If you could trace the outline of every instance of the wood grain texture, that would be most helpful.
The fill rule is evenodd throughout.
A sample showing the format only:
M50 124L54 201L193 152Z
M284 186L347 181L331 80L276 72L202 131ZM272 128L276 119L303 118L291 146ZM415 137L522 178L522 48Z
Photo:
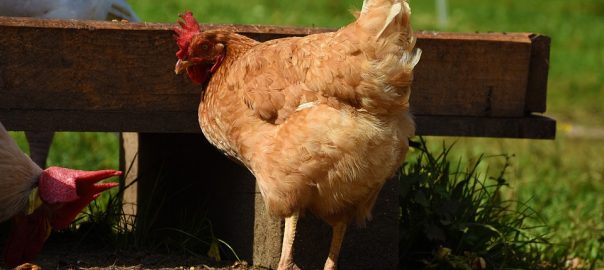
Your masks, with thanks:
M413 113L425 115L446 115L516 117L524 115L525 97L531 51L531 42L527 34L471 34L421 33L418 37L417 46L423 50L422 57L414 72L414 82L411 97L411 105Z
M551 39L546 36L535 34L530 36L532 42L529 78L526 94L526 105L525 112L538 112L542 113L546 111L546 104L547 88L549 67L550 49Z
M554 139L556 134L556 121L547 117L536 115L531 115L523 117L500 117L496 118L476 117L435 116L424 116L420 115L415 117L417 123L418 135L454 136L473 137L488 137L511 138L542 139Z
M198 132L196 112L202 87L192 84L186 76L176 76L173 72L176 48L172 30L174 24L52 20L0 17L0 120L13 130L39 130L169 132ZM425 52L416 69L411 104L421 128L423 119L440 116L485 118L494 117L521 118L533 112L544 112L549 52L549 38L528 33L450 33L418 32L418 46ZM247 25L229 25L205 24L202 29L226 29L238 32L258 40L266 40L290 36L300 36L329 31L334 29ZM463 134L467 129L454 127L449 131L435 127L422 134ZM494 136L487 132L478 136ZM521 135L508 134L513 138Z
M46 130L65 131L91 131L124 132L169 133L201 133L197 120L196 112L158 112L146 113L102 112L58 111L49 112L37 111L9 110L0 110L0 120L8 130L25 130L42 131ZM548 117L536 115L530 115L522 117L485 117L414 115L417 126L417 135L456 136L481 137L554 139L556 130L556 121Z

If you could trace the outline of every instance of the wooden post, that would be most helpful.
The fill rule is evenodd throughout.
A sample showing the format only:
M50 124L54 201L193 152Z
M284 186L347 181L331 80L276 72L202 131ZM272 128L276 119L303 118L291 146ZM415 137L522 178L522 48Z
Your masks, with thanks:
M126 193L125 201L137 201L137 232L143 237L157 237L164 239L173 233L169 229L177 229L188 232L192 232L205 224L205 220L210 220L215 235L229 243L238 253L241 258L251 261L253 244L255 187L253 176L244 168L230 161L209 144L201 134L173 134L139 133L138 138L138 149L126 148L125 156L132 156L131 151L138 151L138 161L137 175L132 177L137 178L137 186L136 199L132 199L133 193Z
M138 133L128 132L120 133L120 170L124 173L120 182L121 187L124 191L122 198L122 205L123 213L125 216L125 220L122 220L128 229L132 229L134 224L137 213L137 202L138 198L137 193L138 189L137 178L139 174L139 161L138 157L139 143L139 138Z
M124 142L128 142L128 147L124 147L124 156L134 156L134 152L138 153L138 168L133 169L127 179L137 179L137 193L127 192L123 201L137 202L137 229L147 237L157 236L161 237L164 228L178 228L186 231L194 219L207 218L211 220L215 235L227 242L237 251L239 257L260 266L276 268L279 259L283 231L283 221L267 214L260 192L257 189L252 175L244 168L223 156L199 134L162 134L140 133L136 143L134 134L126 134ZM380 195L373 213L373 220L367 223L366 228L359 228L352 223L345 240L340 261L342 269L395 269L398 262L398 181L392 180L387 182ZM327 255L331 231L330 227L323 222L309 214L301 219L297 238L295 244L295 257L302 269L313 269L322 267ZM208 208L207 214L198 210Z
M370 269L398 269L398 231L400 211L398 198L400 193L398 180L392 179L387 181L379 196L373 211L373 219L367 223L365 227L360 227L355 224L350 224L344 240L339 261L339 269L351 269L355 270ZM306 215L300 222L294 246L294 258L302 269L322 269L328 254L331 237L331 229L328 225L311 215Z

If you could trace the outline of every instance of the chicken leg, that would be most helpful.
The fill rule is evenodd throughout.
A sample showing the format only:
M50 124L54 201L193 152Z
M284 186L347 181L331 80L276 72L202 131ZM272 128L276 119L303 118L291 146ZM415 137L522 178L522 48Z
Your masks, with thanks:
M332 238L328 257L324 266L324 270L333 270L337 269L337 264L340 251L341 247L347 227L346 223L340 222L332 225Z
M278 270L289 270L300 269L294 262L293 257L293 246L295 238L296 233L296 229L299 216L299 213L296 212L291 216L285 218L284 236L283 237L282 248L280 260L278 266Z

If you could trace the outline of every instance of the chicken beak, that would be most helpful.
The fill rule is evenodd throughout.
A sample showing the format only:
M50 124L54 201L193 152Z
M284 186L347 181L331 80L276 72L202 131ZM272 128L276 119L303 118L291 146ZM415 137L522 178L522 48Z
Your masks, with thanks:
M174 70L176 74L180 74L188 68L191 64L191 63L192 62L179 59L176 64L175 69L176 70Z

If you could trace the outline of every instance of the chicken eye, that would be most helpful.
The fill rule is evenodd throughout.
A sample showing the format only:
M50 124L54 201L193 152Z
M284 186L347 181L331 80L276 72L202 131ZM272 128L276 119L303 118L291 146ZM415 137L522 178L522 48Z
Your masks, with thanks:
M206 50L210 47L206 44L202 44L204 45L201 45L201 48L204 50Z

